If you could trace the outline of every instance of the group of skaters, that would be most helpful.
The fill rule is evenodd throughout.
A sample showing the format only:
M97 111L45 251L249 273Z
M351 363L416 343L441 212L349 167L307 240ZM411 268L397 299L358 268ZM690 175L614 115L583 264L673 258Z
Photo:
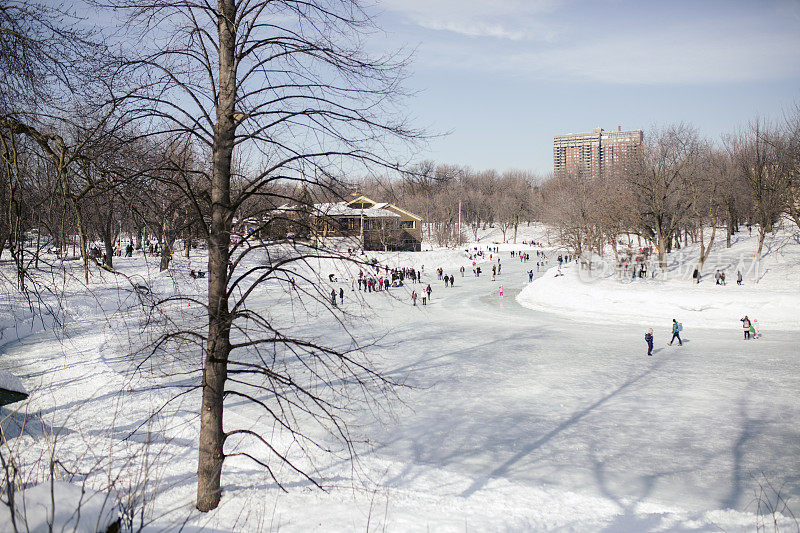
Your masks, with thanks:
M677 339L679 347L683 345L682 340L680 336L680 332L682 331L682 324L673 319L672 328L672 337L670 341L667 345L671 346L676 339ZM644 337L648 347L647 355L652 356L654 337L653 329L651 328L646 332Z
M742 322L744 336L744 340L754 339L758 339L760 335L760 330L758 320L754 319L750 320L748 316L746 315L739 320Z
M105 265L109 264L109 258L106 252L101 252L99 246L93 246L90 250L89 257L102 264ZM123 248L120 241L117 241L117 245L113 247L112 256L115 257L123 257ZM124 257L132 257L134 248L132 243L128 243L124 248Z
M410 268L402 268L390 269L386 267L385 275L379 273L380 269L377 270L377 276L365 276L363 271L359 271L357 282L359 291L368 292L381 292L387 290L391 287L402 287L406 278L411 279L413 283L417 283L422 278L422 271Z
M717 269L714 275L715 285L726 285L726 274L724 270ZM693 272L693 281L696 285L700 283L701 276L698 268L695 268ZM737 270L736 280L737 284L741 286L743 281L743 276L741 270Z
M744 334L744 340L754 339L758 339L760 335L758 320L754 319L750 320L746 314L741 320ZM672 329L672 337L670 341L667 345L671 346L676 339L681 347L683 343L680 334L683 328L681 323L673 318ZM647 355L652 356L654 336L653 329L649 328L644 336L648 349Z
M441 267L437 269L437 279L444 282L445 287L453 287L455 284L455 278L452 274L448 275L444 273L443 269ZM462 275L463 278L463 272Z
M631 277L633 280L640 279L646 279L647 274L648 270L645 261L639 261L637 257L636 261L632 266L626 261L623 266L626 276L630 270L631 272Z
M511 253L511 258L517 257L520 261L521 262L526 262L530 261L530 254L526 252L522 252L518 251L516 252L512 250ZM539 252L537 252L538 256Z
M331 305L335 307L337 306L337 292L335 288L331 290L330 297L331 301ZM344 304L344 290L341 286L338 291L339 299L339 303ZM292 278L292 286L294 286L294 282Z
M430 299L432 290L432 289L429 283L426 288L422 292L422 305L426 305ZM416 290L412 290L411 298L414 306L416 306L416 304L418 297Z

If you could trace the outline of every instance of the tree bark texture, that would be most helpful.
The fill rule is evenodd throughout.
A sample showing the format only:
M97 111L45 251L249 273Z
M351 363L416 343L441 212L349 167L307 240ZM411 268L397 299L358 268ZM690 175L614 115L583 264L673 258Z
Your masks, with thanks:
M233 0L218 0L219 62L219 91L212 158L211 227L209 240L208 289L209 326L202 387L201 427L199 441L197 508L204 512L216 508L221 498L220 476L224 457L223 404L228 358L231 350L230 337L230 317L227 291L230 236L230 227L232 219L230 193L232 156L235 130L234 109L236 90L236 67L234 61L235 35L235 5Z

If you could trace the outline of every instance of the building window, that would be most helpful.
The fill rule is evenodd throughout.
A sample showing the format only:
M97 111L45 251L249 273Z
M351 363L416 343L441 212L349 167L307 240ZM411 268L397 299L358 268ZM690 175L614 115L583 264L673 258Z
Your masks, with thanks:
M412 229L415 228L415 221L411 220L407 221L401 221L400 226L402 228L408 229Z

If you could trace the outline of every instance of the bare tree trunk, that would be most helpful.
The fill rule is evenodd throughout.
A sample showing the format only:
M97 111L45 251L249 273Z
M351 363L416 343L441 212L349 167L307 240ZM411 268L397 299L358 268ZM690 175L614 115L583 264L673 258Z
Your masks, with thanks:
M708 245L706 248L704 241L702 221L699 221L699 231L700 253L697 269L698 271L698 275L702 273L703 266L707 259L710 253L710 251L715 239L716 225L716 220L712 220L712 231Z
M89 262L87 246L88 246L85 228L81 209L77 202L72 201L75 212L77 229L79 234L81 255L83 262L85 281L88 285L89 282L89 269L88 260Z
M175 229L168 229L163 231L163 240L160 264L160 271L163 272L168 268L174 252L174 244L176 237Z
M231 348L230 341L230 320L227 290L231 216L230 188L233 145L235 129L234 116L234 105L236 93L236 67L234 61L235 33L235 0L219 0L220 15L218 24L219 40L219 93L214 138L212 167L211 218L208 271L209 275L208 302L209 324L207 352L203 371L201 421L199 441L197 508L204 512L216 508L221 498L220 479L224 456L223 405L224 387L227 376L227 363Z

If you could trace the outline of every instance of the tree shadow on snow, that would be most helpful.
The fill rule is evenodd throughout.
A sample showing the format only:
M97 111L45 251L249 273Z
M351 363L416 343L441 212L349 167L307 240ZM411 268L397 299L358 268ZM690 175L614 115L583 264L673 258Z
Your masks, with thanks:
M546 444L559 434L577 424L584 418L611 400L627 391L631 387L657 371L664 365L666 360L657 360L650 368L630 378L611 392L603 396L584 408L573 413L570 417L559 424L553 429L532 442L524 446L510 458L503 462L489 473L474 480L472 484L460 494L464 497L468 497L480 490L492 479L505 476L515 465Z

